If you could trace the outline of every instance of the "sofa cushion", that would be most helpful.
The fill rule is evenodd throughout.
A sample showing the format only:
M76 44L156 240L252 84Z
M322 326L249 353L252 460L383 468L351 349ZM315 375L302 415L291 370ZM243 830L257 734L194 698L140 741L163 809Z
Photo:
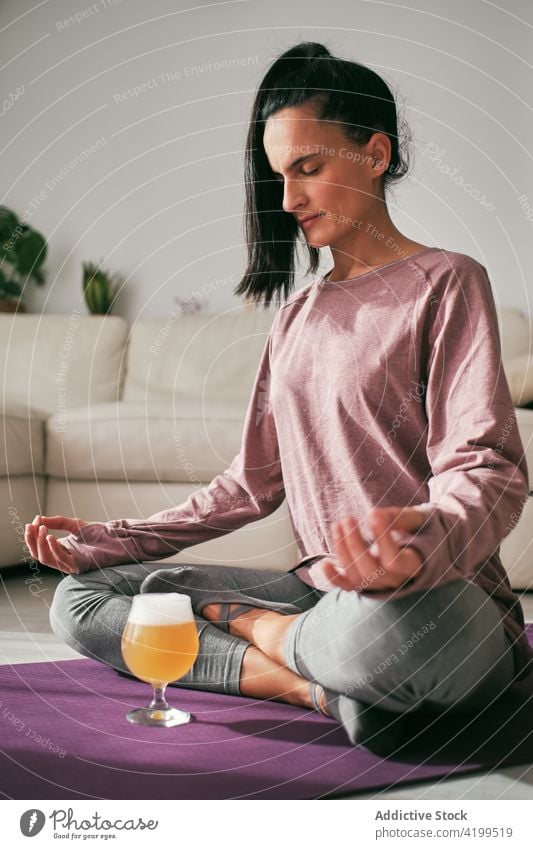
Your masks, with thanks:
M533 523L533 497L529 495L521 515L516 523L502 542L501 549L501 559L510 580L512 588L516 590L533 590L533 571L532 567L533 557L533 537L531 531Z
M40 475L44 473L44 434L46 414L42 411L28 409L27 405L11 401L6 406L0 418L0 426L2 430L2 442L0 450L0 476L10 477L24 475Z
M63 480L48 478L46 503L49 514L75 515L89 521L106 521L118 518L146 518L156 513L183 504L191 494L208 485L195 482L176 482L138 481L131 483L102 480L94 481L70 479L67 484ZM182 549L180 553L164 559L166 563L209 563L263 569L289 570L300 558L288 513L288 504L284 501L273 513L257 521L250 522L237 530Z
M81 407L48 419L46 424L47 438L46 473L53 476L92 480L97 476L104 480L126 480L209 481L228 466L240 448L246 405L191 399L173 408L164 402L118 402ZM533 479L533 410L518 408L515 411L528 466L531 488Z
M51 417L47 423L47 474L55 477L92 480L96 477L102 480L171 481L204 482L226 469L240 448L244 416L242 406L212 403L206 407L199 399L182 405L175 413L168 404L151 403L148 408L144 402L123 402L94 405L69 411L62 417Z
M529 316L527 316L520 310L508 307L502 307L499 311L498 315L502 352L502 359L505 366L516 358L521 357L528 354L531 349L533 340L531 322Z
M529 479L529 490L533 489L533 410L517 408L515 409L519 430L523 445L528 467Z
M3 372L3 397L26 403L30 397L32 407L59 416L69 409L88 404L112 401L119 390L120 368L127 336L128 324L125 319L113 316L87 316L74 313L70 315L46 315L0 314L0 366Z
M513 403L517 406L528 404L533 400L533 355L528 353L509 361L505 364L504 369L509 386Z
M32 595L40 595L43 590L39 587L42 583L41 572L37 564L32 562L24 540L24 525L32 521L36 514L45 512L45 493L46 481L43 475L27 474L29 475L13 475L9 477L0 476L0 568L15 565L23 561L26 563L28 577L25 582L28 590ZM30 621L25 617L25 627L31 627ZM3 628L7 627L3 621Z
M275 311L240 306L219 314L200 312L180 315L171 320L150 320L135 322L130 331L123 401L168 400L179 408L182 404L202 400L206 403L240 404L245 409L250 397L255 376Z

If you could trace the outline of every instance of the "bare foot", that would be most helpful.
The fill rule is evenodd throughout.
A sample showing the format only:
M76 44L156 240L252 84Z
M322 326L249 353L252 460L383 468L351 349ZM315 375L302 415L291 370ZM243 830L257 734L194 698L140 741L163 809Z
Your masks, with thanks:
M285 634L290 625L300 614L288 615L280 614L264 608L252 608L248 611L244 611L229 623L229 633L247 640L269 658L287 670L283 647ZM298 703L310 708L314 707L309 691L309 682L290 671L291 675L302 682L306 681L305 687L300 687ZM220 620L220 604L213 603L203 607L201 613L203 617L214 623ZM323 687L320 687L319 703L322 711L325 715L330 716L327 706L326 696ZM230 607L230 613L239 605L233 603Z
M286 667L280 666L254 646L250 645L244 654L241 670L240 689L242 695L248 695L255 698L272 699L284 702L312 710L316 710L315 704L311 696L311 689L310 682ZM317 688L320 701L324 713L329 716L322 688Z
M229 623L229 633L247 640L280 665L285 666L286 664L283 645L286 632L294 619L301 614L289 615L283 615L264 608L253 608L243 613ZM214 603L202 607L202 616L215 624L220 618L220 604ZM230 610L234 609L237 605L230 605Z

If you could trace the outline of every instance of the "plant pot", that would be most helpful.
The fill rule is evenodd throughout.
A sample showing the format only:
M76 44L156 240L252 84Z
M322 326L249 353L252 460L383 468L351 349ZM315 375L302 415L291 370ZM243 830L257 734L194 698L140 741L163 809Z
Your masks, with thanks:
M0 312L26 312L26 306L21 302L13 300L0 298Z

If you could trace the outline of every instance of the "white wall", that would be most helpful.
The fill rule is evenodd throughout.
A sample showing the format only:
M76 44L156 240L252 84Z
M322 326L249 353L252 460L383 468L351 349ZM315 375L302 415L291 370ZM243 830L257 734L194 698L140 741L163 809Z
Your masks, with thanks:
M320 40L339 55L368 64L386 77L405 105L416 143L414 175L398 187L389 204L396 225L412 239L471 254L488 267L498 302L531 311L533 211L528 221L519 199L523 194L533 210L533 152L532 85L533 8L527 0L506 0L504 10L481 0L401 3L357 0L237 0L205 4L191 0L98 0L92 5L88 2L8 0L0 5L2 100L0 169L1 203L11 206L49 239L48 284L26 298L30 309L64 313L80 308L81 262L91 258L129 277L116 311L129 318L171 314L175 297L209 290L209 307L216 310L239 304L232 291L243 273L243 147L254 90L273 57L301 39ZM68 27L59 22L85 9L86 17ZM122 92L142 84L151 85L137 95L119 99ZM95 150L72 169L68 164L93 144ZM486 199L487 207L465 190L460 178ZM234 67L189 69L225 61Z

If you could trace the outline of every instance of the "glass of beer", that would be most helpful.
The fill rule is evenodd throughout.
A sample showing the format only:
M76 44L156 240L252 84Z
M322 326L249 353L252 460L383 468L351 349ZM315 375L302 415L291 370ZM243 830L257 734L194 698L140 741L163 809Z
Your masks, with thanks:
M187 595L170 592L166 593L150 593L134 595L121 644L122 655L127 666L136 677L153 685L153 698L149 705L128 712L127 718L131 723L159 727L168 727L188 723L191 718L190 713L169 706L164 695L168 683L180 678L192 667L198 655L199 639L190 599Z

